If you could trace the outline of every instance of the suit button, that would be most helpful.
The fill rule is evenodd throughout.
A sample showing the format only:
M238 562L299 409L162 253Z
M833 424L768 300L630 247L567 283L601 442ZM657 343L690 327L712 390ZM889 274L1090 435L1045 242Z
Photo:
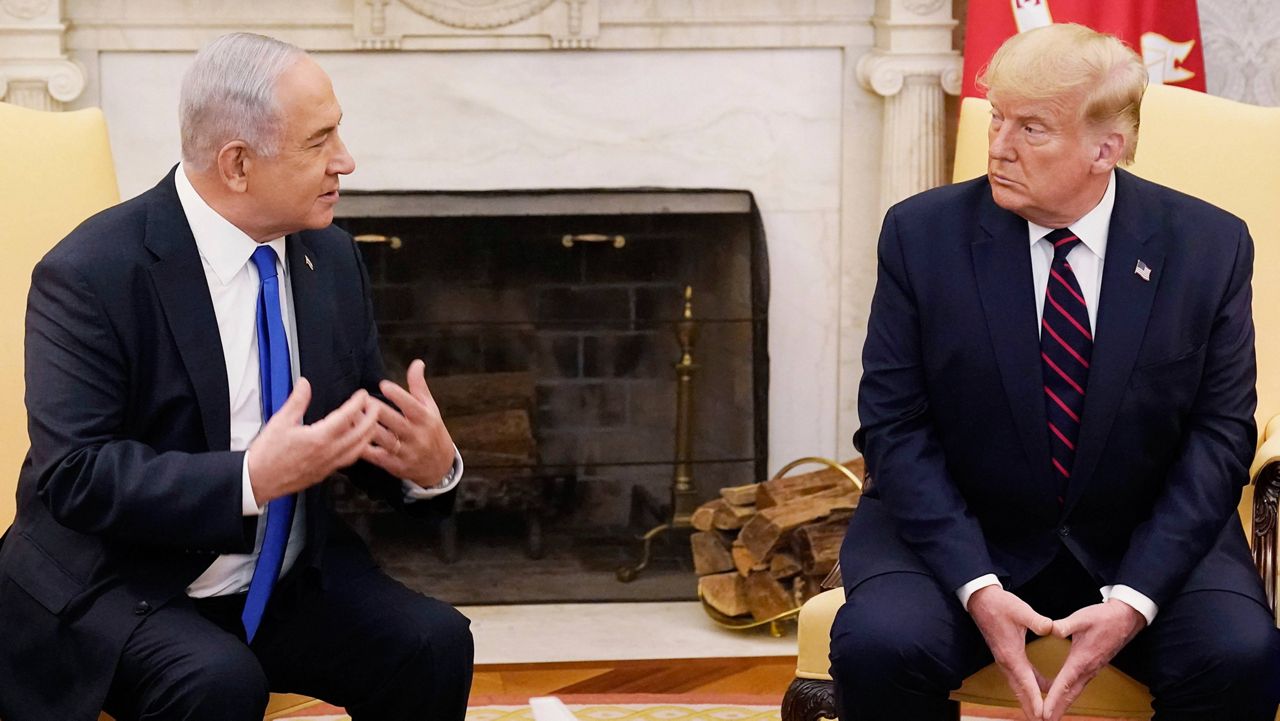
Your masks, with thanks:
M1070 536L1070 529L1068 525L1062 525L1058 530L1059 535L1064 538Z
M135 615L142 616L147 614L151 609L150 604L146 601L141 601L136 604L134 611Z

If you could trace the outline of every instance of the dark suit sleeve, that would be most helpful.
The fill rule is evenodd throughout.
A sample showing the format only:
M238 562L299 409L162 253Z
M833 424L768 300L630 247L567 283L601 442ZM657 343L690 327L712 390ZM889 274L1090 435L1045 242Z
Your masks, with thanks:
M255 520L241 517L241 466L244 453L159 451L125 436L130 398L138 389L130 387L128 361L104 303L65 255L51 255L35 267L27 308L25 358L26 399L31 447L29 460L37 474L36 494L59 523L78 531L145 543L224 552L244 552L252 548Z
M1235 262L1205 348L1205 364L1191 412L1185 421L1183 438L1149 518L1135 529L1114 582L1128 585L1151 598L1159 606L1178 591L1195 565L1204 558L1237 508L1241 488L1248 482L1248 469L1255 447L1256 371L1250 285L1253 261L1253 241L1242 223L1236 245Z
M427 517L438 517L452 513L456 490L427 499L405 502L403 481L389 474L379 467L364 461L359 461L346 471L349 478L371 496L382 500L414 516ZM350 246L355 256L354 260L359 272L363 335L356 353L360 359L360 385L383 401L395 407L381 392L378 387L379 382L386 378L371 298L370 283L365 265L355 241L351 241ZM403 378L395 381L403 385Z
M896 209L891 209L882 228L878 250L878 275L868 323L868 334L863 353L863 375L859 390L859 412L861 427L854 442L864 454L873 489L894 519L902 540L923 559L944 587L952 591L978 577L995 571L980 525L967 509L966 503L950 475L933 422L923 367L921 325L903 244L897 233Z

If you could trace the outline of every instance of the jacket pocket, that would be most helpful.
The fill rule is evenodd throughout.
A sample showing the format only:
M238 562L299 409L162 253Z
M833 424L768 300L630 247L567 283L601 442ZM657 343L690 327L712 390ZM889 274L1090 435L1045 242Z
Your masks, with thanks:
M25 533L6 540L3 568L11 580L55 616L61 613L80 590L82 585Z
M1172 358L1144 364L1134 369L1131 376L1131 386L1147 386L1171 383L1184 380L1188 377L1199 377L1203 370L1203 365L1206 348L1205 344Z

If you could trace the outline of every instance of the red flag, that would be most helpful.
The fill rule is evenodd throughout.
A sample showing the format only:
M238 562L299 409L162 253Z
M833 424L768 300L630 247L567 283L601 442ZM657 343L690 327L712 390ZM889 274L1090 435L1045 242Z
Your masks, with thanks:
M983 97L974 84L975 78L1001 44L1015 33L1056 22L1076 22L1119 37L1142 55L1153 83L1162 82L1205 92L1204 64L1196 0L969 0L964 55L963 96Z

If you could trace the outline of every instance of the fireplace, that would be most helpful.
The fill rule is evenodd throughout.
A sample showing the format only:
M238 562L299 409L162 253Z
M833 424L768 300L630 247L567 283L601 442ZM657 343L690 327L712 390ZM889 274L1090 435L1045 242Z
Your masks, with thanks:
M426 361L428 379L468 467L454 517L431 540L355 492L339 494L338 507L366 537L385 566L407 583L440 595L440 574L460 587L459 603L579 599L575 592L564 595L564 568L549 574L563 595L506 595L483 583L463 582L473 571L482 577L493 556L513 558L510 546L519 546L528 564L562 565L583 549L603 566L611 556L623 563L638 550L633 537L669 516L675 455L676 363L683 355L675 330L685 310L686 287L697 333L690 442L697 495L712 498L720 487L750 482L764 476L767 451L767 260L762 232L750 193L731 191L611 190L490 193L361 192L344 195L337 220L362 243L388 375L398 379L414 357ZM688 597L693 592L681 543L672 539L669 557L649 574L672 578L637 595L617 583L611 598Z
M493 19L481 3L443 0L473 19L453 26L426 17L402 0L370 3L226 0L214 25L196 8L149 0L129 3L126 12L112 3L73 0L54 4L15 32L83 69L83 92L65 107L101 106L108 122L122 198L144 191L172 167L181 146L173 116L182 74L197 49L227 27L266 33L304 46L330 75L344 110L343 135L359 166L342 188L366 190L455 190L685 187L750 189L770 246L768 470L801 456L850 457L862 339L874 282L876 233L886 205L942 180L943 94L958 88L960 58L952 49L952 2L845 0L653 3L581 1L580 25L563 12L569 3L555 1L528 19ZM59 99L75 95L78 72L57 75ZM70 63L61 61L37 66L60 74ZM695 287L695 315L702 315L704 292Z

